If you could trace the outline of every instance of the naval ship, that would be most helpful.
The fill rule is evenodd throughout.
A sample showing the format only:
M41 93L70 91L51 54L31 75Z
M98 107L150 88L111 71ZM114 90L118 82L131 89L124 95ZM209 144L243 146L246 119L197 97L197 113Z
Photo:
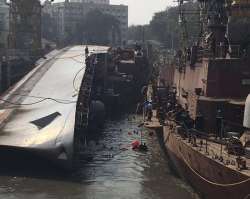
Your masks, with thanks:
M156 91L157 113L160 122L159 126L151 123L147 126L159 129L160 136L173 166L181 176L189 182L201 196L201 198L210 199L250 199L250 141L249 137L250 119L250 72L250 66L247 42L240 43L232 45L228 29L228 25L231 17L249 17L250 1L206 0L198 0L200 21L202 25L200 36L198 40L192 47L184 46L176 55L174 63L166 68L170 71L166 76L166 80L168 87L164 91L162 87ZM180 0L179 5L180 16L179 17L181 25L185 28L186 23L185 18L185 8L186 1Z
M147 85L150 79L152 70L152 65L150 62L150 58L152 54L152 50L150 45L146 45L143 47L137 43L134 47L125 47L111 48L106 52L100 52L95 55L98 61L96 69L96 75L94 79L94 84L93 91L96 95L95 94L95 98L103 102L105 105L106 112L113 114L114 112L118 112L134 108L141 100L142 96L141 91L143 87Z
M96 58L98 54L108 51L109 47L101 46L89 46L89 54L84 53L85 46L75 46L53 51L44 58L37 61L36 67L25 76L17 83L0 96L0 152L8 150L16 161L16 152L23 152L50 162L61 168L69 170L78 168L82 157L81 153L85 151L91 138L89 133L92 126L98 127L103 125L105 115L103 103L95 98L94 87L96 83L94 79L99 62Z
M137 97L133 95L135 89L140 89L143 84L147 84L146 79L146 73L140 73L140 70L149 71L148 67L147 56L132 49L111 50L108 46L90 46L88 48L88 53L84 52L85 46L75 46L53 51L44 58L37 61L37 66L18 82L7 90L6 92L0 95L0 152L4 150L13 152L13 159L16 159L15 154L20 151L49 161L59 167L67 170L78 169L81 165L89 156L89 144L100 131L105 123L106 113L111 106L115 107L129 105L131 101L136 101Z

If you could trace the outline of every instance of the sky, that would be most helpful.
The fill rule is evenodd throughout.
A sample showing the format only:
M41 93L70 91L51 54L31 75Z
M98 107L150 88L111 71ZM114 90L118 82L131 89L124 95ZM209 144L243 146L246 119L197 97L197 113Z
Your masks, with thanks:
M121 4L128 5L129 7L129 25L141 25L148 24L152 18L155 12L159 12L160 11L165 10L166 7L169 6L173 5L174 0L110 0L111 4ZM65 0L55 0L55 2L63 1Z
M158 12L164 10L168 6L173 5L173 0L110 0L111 2L111 4L124 4L129 6L129 25L137 25L148 24L152 18L155 12Z

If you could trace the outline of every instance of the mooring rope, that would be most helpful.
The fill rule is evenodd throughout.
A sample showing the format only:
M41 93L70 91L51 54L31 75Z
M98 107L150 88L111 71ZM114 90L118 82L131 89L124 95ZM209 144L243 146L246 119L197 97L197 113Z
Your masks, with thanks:
M250 181L250 178L248 178L245 180L238 182L234 183L224 184L213 182L209 180L202 176L196 171L192 167L184 157L182 153L181 154L181 155L185 163L194 174L195 174L200 178L210 184L217 186L226 187L230 187L240 185Z

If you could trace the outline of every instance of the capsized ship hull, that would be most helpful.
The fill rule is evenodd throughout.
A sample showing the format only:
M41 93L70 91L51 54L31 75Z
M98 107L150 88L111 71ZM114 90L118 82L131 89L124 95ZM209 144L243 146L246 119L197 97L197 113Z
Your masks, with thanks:
M77 140L75 127L78 123L76 116L78 110L77 103L80 100L79 104L83 104L84 98L87 96L82 96L82 91L79 91L82 82L87 73L85 69L85 63L84 46L74 46L76 47L67 48L39 65L19 82L7 91L0 99L2 102L0 105L0 149L6 148L31 152L39 155L47 159L52 161L60 166L71 169L73 165L75 151L75 147ZM94 46L89 46L90 51L108 50L108 47ZM81 116L82 119L84 112Z

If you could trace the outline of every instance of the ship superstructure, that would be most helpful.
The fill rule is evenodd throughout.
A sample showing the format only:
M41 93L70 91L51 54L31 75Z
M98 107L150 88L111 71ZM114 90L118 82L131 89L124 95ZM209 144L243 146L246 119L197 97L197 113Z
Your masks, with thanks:
M186 30L185 23L185 13L191 11L185 11L183 8L184 1L179 1L180 7L180 22L184 33L182 45L182 50L176 55L176 67L173 85L176 87L178 99L183 107L187 107L191 117L195 120L197 115L203 115L204 121L204 128L210 133L216 130L216 121L215 116L218 110L222 112L226 121L242 124L244 108L244 103L250 89L250 76L248 47L245 43L231 44L231 39L229 34L228 25L231 17L246 16L250 15L246 8L249 4L249 1L232 1L222 0L218 1L208 0L198 0L200 11L195 11L200 17L200 31L199 36L196 42L190 46L188 46ZM207 110L209 106L210 111Z
M181 50L177 51L175 58L174 71L170 70L173 77L166 76L168 87L163 94L162 87L154 92L158 95L154 98L157 102L157 115L159 122L153 118L152 122L145 123L147 127L157 129L161 136L162 142L165 146L172 164L179 174L186 179L200 194L204 198L210 199L215 198L246 199L250 198L250 177L249 128L250 96L248 96L250 89L250 65L248 47L248 42L238 43L232 43L229 32L229 23L232 17L248 17L250 1L208 0L197 0L199 8L195 13L200 17L200 29L198 40L190 46L188 38L187 23L185 15L193 11L185 10L185 3L190 1L179 0L179 21L182 28L181 35Z

